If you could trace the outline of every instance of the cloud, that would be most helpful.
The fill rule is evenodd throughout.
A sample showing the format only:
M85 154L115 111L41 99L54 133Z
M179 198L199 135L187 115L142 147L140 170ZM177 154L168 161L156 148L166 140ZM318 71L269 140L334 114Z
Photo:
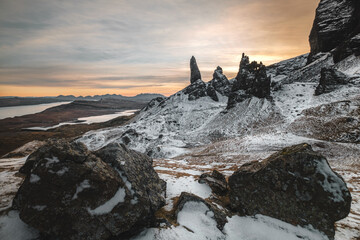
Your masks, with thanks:
M115 81L125 86L132 86L131 82L138 83L146 79L146 88L151 83L164 86L174 84L187 84L189 73L188 59L195 54L204 80L210 80L214 69L219 65L232 77L236 71L241 53L246 52L252 59L271 63L307 52L308 48L307 36L310 30L315 11L316 1L310 0L270 0L266 1L254 0L182 0L177 1L163 0L146 1L142 0L81 0L77 1L15 0L13 1L0 1L0 85L32 86L64 86L85 87L84 83L103 81ZM89 87L102 87L94 84Z

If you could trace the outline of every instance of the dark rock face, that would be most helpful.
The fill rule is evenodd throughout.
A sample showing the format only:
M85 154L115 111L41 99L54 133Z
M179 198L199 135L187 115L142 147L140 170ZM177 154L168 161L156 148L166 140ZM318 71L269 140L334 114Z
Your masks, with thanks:
M208 207L210 211L214 213L213 219L217 222L217 228L222 231L224 227L224 226L227 222L226 216L224 212L219 209L214 205L208 202L196 195L190 193L184 192L182 192L180 196L176 206L175 207L176 209L175 214L176 218L178 214L181 211L187 202L198 202L202 203Z
M357 35L339 45L339 47L337 47L333 53L334 62L338 62L353 54L355 54L355 56L359 56L360 54L360 34L357 34Z
M230 109L236 106L236 104L244 101L252 97L252 95L244 93L246 92L242 90L237 90L239 91L231 92L229 96L227 105L226 109Z
M144 111L146 111L161 103L165 101L166 98L164 97L157 97L153 99L147 104L147 105L144 109Z
M329 68L322 68L321 73L320 81L315 91L315 95L319 95L324 93L328 93L334 91L339 85L343 85L348 83L348 79L346 75L341 72L336 70L337 69Z
M124 144L127 145L134 140L136 140L139 136L139 135L136 130L132 129L128 129L128 130L124 132L121 136L121 139Z
M225 96L229 96L231 88L230 87L230 83L226 76L223 73L223 71L221 67L219 65L215 70L213 74L213 78L209 83L216 91Z
M356 35L360 33L360 2L357 0L321 0L316 11L316 14L312 29L309 38L311 52L309 56L308 62L313 62L312 57L320 52L329 52L337 47L335 61L339 61L354 53L352 46L358 49L360 46L354 46L350 39L351 39Z
M207 173L202 174L199 179L199 183L205 183L209 185L213 192L214 193L221 196L226 195L227 191L228 191L227 187L227 183L224 175L216 170L213 170L213 172L211 174Z
M201 75L195 60L194 56L190 59L191 77L190 82L192 83L184 89L183 92L188 95L188 100L195 100L204 97L208 96L215 101L219 101L217 93L222 94L220 95L228 96L230 92L231 85L228 79L223 73L222 68L218 66L216 70L214 71L213 78L210 82L206 83L201 80Z
M13 207L19 210L21 219L31 226L39 230L46 239L107 239L117 236L128 236L140 230L151 223L155 211L161 207L165 201L162 194L165 190L165 184L157 175L151 166L152 162L147 156L127 149L123 146L112 144L94 153L89 151L83 144L74 142L70 143L63 141L55 141L42 147L32 154L21 170L26 173L26 177L13 202Z
M266 70L265 66L261 63L261 61L259 65L256 61L249 63L249 57L243 53L238 74L237 73L236 80L232 87L231 94L230 92L229 97L227 109L229 109L236 105L237 102L241 102L250 96L254 96L260 98L265 98L270 96L270 77L267 77Z
M190 60L190 65L191 73L190 82L193 83L202 78L201 77L201 76L199 68L198 68L196 60L194 56L192 56Z
M210 96L214 101L218 101L218 99L215 90L212 88L208 88L208 85L205 83L200 79L192 83L183 90L184 94L187 94L188 96L188 100L194 100L198 99L202 97Z
M346 217L350 213L351 195L344 181L337 173L333 172L325 158L312 150L311 146L306 144L301 144L286 148L281 151L274 154L267 159L261 162L251 162L244 165L231 176L229 178L229 189L231 207L236 211L242 214L252 215L261 214L269 216L297 225L305 226L310 224L315 228L325 233L330 239L334 239L334 222Z

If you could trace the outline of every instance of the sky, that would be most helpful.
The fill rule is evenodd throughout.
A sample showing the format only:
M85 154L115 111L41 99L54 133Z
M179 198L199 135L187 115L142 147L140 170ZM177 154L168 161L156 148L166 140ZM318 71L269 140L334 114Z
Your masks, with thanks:
M230 79L236 76L241 55L244 51L253 60L261 61L267 65L309 52L308 38L319 0L156 0L79 0L75 1L59 0L0 0L0 96L39 96L74 95L119 94L131 96L141 93L160 93L168 96L189 85L189 62L192 55L196 57L204 82L211 81L214 69L218 66L222 67L226 76Z

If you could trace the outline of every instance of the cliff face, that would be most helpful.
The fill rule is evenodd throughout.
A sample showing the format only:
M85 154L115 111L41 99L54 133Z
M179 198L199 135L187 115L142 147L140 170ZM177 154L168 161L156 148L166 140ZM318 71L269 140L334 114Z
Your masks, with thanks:
M317 53L333 51L334 59L335 63L343 59L352 54L359 55L360 51L360 1L356 0L321 0L316 11L316 14L312 29L309 38L311 50L308 60L309 63L314 61L314 57Z

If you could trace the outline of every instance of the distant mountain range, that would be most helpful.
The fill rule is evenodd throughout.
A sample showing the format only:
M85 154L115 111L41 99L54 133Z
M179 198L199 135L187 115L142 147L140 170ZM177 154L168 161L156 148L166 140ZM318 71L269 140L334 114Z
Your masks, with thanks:
M114 94L87 96L83 97L83 96L76 97L72 95L61 95L54 97L0 97L0 107L18 106L25 105L32 105L48 103L67 101L84 100L95 101L93 100L108 99L110 98L115 99L120 99L129 101L142 102L148 102L153 99L159 97L164 97L163 95L159 94L146 93L142 93L135 96L130 97Z

